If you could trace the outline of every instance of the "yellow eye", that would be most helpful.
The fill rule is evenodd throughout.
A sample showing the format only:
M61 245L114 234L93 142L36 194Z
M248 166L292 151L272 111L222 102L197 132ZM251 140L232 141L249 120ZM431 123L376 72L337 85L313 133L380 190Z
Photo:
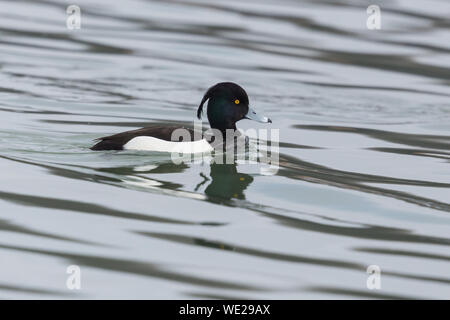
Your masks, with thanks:
M235 102L235 104L239 104L241 102L237 99L233 102Z

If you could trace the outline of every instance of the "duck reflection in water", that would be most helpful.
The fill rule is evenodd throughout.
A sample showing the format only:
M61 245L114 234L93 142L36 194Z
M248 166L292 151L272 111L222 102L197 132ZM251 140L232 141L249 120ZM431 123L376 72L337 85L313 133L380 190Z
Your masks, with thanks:
M176 165L170 162L147 164L133 167L127 166L95 169L99 173L96 177L96 181L104 183L115 183L126 184L133 187L157 189L165 190L170 193L188 197L193 190L198 195L205 186L204 192L206 196L206 200L211 202L231 205L230 200L236 199L245 200L245 189L252 183L254 178L248 174L238 172L236 163L228 164L222 164L214 163L210 164L210 172L208 177L207 172L201 172L202 181L196 185L184 185L177 182L164 179L160 179L169 174L174 173L181 174L189 170L191 166L184 164L180 164Z
M211 181L205 190L205 193L208 197L209 202L222 203L227 202L232 199L245 199L244 190L253 182L253 177L247 174L238 172L236 164L210 164L210 179L205 176L204 173L200 175L206 180L196 186L196 190L209 180Z

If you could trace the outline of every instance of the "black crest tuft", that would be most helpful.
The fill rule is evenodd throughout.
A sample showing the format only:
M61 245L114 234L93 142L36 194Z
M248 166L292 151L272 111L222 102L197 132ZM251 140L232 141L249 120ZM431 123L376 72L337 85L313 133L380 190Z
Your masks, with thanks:
M203 97L201 102L198 108L197 113L197 117L200 121L202 114L203 110L203 106L205 102L209 99L210 95L210 93L211 87L205 94Z

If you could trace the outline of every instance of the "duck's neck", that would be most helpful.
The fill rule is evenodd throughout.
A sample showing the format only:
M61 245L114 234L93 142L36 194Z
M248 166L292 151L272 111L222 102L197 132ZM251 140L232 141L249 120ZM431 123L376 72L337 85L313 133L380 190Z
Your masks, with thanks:
M227 138L227 130L231 132L228 133L229 136L230 134L232 135L236 133L237 128L235 124L231 125L233 126L225 126L215 125L211 125L211 128L216 130L220 131L222 136L222 140L225 141Z

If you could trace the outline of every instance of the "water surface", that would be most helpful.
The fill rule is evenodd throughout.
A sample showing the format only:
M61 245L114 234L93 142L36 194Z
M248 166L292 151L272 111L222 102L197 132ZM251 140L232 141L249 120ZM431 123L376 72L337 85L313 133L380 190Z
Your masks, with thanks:
M0 1L0 174L0 298L96 298L148 298L152 299L219 298L300 299L321 298L450 298L450 206L449 202L450 116L450 4L444 0L378 1L382 11L382 30L375 31L366 29L368 1L292 1L177 0L137 1L76 0L82 11L80 30L66 29L66 1ZM204 90L219 81L236 81L248 91L253 107L273 120L272 128L280 128L280 169L276 175L262 175L258 165L191 163L175 165L167 154L134 152L90 152L93 138L158 123L191 124ZM82 271L81 290L66 289L66 267L77 264ZM382 270L381 290L366 289L368 265L378 265ZM245 120L238 124L242 129L267 127Z

